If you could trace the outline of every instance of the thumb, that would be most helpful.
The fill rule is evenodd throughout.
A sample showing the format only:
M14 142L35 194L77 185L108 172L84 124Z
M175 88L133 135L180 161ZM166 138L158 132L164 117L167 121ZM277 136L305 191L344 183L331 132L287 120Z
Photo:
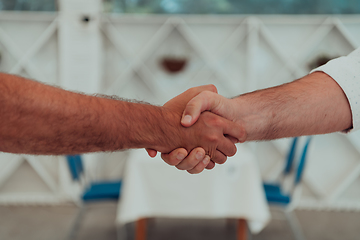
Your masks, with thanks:
M204 91L199 94L190 100L186 106L183 113L181 123L184 127L189 127L193 125L198 119L201 113L205 111L211 111L220 105L221 100L222 96L216 93L208 91Z

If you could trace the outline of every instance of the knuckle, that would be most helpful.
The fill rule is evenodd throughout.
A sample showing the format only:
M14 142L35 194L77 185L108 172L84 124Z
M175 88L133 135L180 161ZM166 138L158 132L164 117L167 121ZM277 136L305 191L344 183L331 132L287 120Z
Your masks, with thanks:
M207 99L210 97L212 92L208 91L204 91L202 92L197 96L198 98Z
M246 141L247 137L247 133L243 127L240 133L239 143L240 141L240 143L244 143Z
M193 95L197 93L198 92L197 87L193 87L187 90L187 92L191 95Z
M215 167L215 163L213 161L212 164L207 166L206 169L210 170L214 168Z
M203 120L203 121L207 123L209 126L218 128L223 126L224 121L222 120L224 119L215 114L208 112L204 112L203 114L202 112Z
M230 154L227 156L234 156L236 154L237 150L236 146L234 145L233 145L230 150Z
M186 106L185 111L186 114L190 114L196 111L197 109L197 104L194 100L190 100Z
M213 84L209 84L208 87L209 85L209 90L214 92L218 90L217 89L215 85Z
M213 122L213 123L215 127L219 127L223 125L223 120L219 117L215 117L214 115Z
M213 133L209 134L207 137L207 141L211 143L217 143L219 140L219 136L217 134Z
M223 157L219 157L215 159L214 158L214 162L215 162L219 164L224 164L226 162L227 158L226 156L221 156Z

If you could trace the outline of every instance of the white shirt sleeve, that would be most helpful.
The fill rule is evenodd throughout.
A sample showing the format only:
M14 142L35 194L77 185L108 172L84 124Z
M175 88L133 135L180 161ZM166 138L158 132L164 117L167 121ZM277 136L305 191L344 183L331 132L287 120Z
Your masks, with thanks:
M348 99L352 113L352 117L353 127L352 131L360 129L360 47L347 56L334 59L328 62L328 63L313 70L310 72L320 71L324 72L331 77L337 82L344 92Z

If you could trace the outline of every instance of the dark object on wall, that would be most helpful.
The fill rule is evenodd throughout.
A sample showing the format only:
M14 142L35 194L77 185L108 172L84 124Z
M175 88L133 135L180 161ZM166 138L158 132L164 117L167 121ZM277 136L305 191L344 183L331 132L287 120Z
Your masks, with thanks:
M337 57L331 57L327 55L321 55L319 56L309 63L309 65L308 65L310 70L314 69L325 64L329 61Z
M88 15L84 15L82 18L82 20L85 24L86 23L90 22L90 18L91 19Z
M188 60L185 58L168 57L164 57L160 62L161 65L166 72L172 74L176 74L182 71L183 71L187 64Z

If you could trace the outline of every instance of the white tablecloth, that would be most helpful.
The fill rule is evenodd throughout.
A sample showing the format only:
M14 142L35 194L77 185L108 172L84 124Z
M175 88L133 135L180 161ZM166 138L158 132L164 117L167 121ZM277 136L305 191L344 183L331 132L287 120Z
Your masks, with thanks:
M192 218L241 218L246 219L252 232L256 233L263 229L270 218L270 214L263 190L260 174L253 155L244 145L238 145L238 153L233 157L229 158L225 164L216 166L213 170L205 170L201 174L193 175L168 165L157 156L154 160L147 156L145 150L134 150L127 162L126 168L117 215L117 224L122 225L126 223L135 221L140 218L151 217Z

